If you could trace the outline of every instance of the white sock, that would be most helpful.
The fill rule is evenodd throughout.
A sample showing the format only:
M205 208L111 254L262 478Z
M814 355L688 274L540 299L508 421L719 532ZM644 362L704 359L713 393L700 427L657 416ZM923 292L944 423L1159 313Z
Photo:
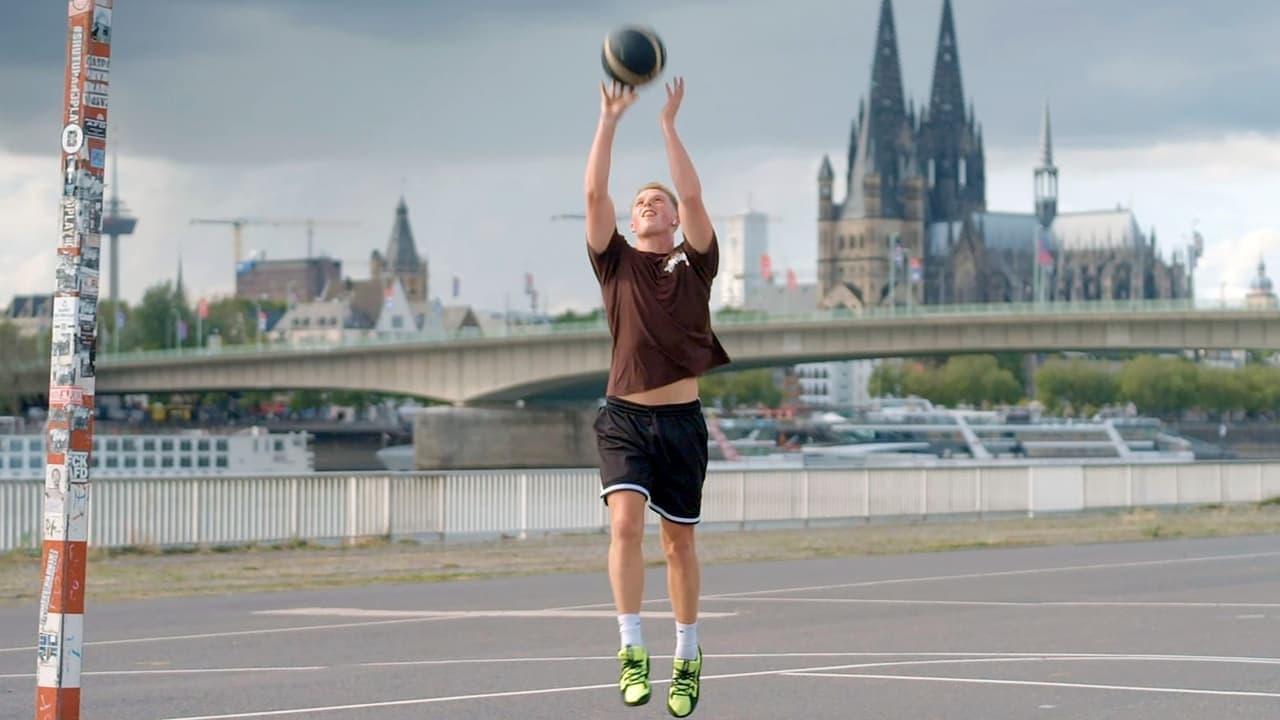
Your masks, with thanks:
M640 614L620 614L618 618L621 645L622 647L633 646L639 647L643 646Z
M698 650L697 631L697 623L685 624L676 622L676 641L675 658L691 660L696 659Z

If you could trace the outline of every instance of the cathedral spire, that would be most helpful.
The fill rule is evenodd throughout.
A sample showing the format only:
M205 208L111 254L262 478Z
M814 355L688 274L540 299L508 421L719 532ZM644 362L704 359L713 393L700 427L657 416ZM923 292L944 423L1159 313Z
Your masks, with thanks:
M1049 107L1046 100L1043 111L1041 134L1041 153L1040 164L1044 167L1052 167L1053 163L1051 133Z
M930 98L930 116L939 122L961 125L965 124L965 107L955 28L950 0L944 0L941 22L938 37Z
M860 118L856 125L856 140L851 137L848 196L843 213L844 217L901 217L903 210L899 189L901 170L904 157L904 138L909 138L902 76L891 0L882 0L876 38L868 102L859 109ZM867 178L875 178L870 184L863 183ZM865 197L870 192L876 197Z
M1050 126L1049 106L1047 100L1044 106L1041 135L1041 153L1040 164L1034 169L1034 182L1036 213L1042 227L1050 227L1056 215L1058 190L1058 169L1053 165Z

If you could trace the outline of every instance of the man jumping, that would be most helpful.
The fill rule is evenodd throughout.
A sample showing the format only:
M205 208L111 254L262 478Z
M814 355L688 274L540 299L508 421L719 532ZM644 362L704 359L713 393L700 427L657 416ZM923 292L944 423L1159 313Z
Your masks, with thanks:
M708 458L708 432L698 392L698 376L731 361L710 326L710 292L718 267L718 244L695 169L675 129L675 118L685 91L682 77L666 85L667 101L660 116L674 192L657 182L644 185L632 200L630 229L637 239L633 248L619 231L608 185L613 138L620 118L636 99L635 88L614 84L611 90L601 84L601 114L587 165L585 181L587 243L592 268L599 283L613 344L606 398L594 424L601 461L602 498L610 514L609 578L618 615L620 638L620 691L625 705L642 705L650 700L649 655L642 638L640 616L644 579L642 548L646 504L660 516L662 544L667 562L668 591L676 623L676 645L667 708L674 717L688 717L698 704L702 656L697 637L700 567L694 543ZM676 228L683 227L683 242L675 244Z

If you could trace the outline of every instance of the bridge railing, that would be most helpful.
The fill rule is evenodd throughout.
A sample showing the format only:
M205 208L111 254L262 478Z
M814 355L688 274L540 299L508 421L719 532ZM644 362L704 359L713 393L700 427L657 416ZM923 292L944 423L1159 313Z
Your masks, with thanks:
M522 471L319 474L300 476L114 479L94 481L90 494L90 546L104 548L238 545L295 541L333 542L377 537L422 539L596 531L608 529L607 511L599 498L598 473L592 469ZM826 521L1056 513L1101 509L1257 502L1280 495L1280 462L1036 466L1017 465L941 468L751 470L710 472L705 487L703 521L709 525L803 524ZM41 540L43 485L40 481L0 481L0 551L38 548Z
M1022 316L1038 314L1075 315L1122 312L1136 314L1179 312L1250 311L1245 302L1201 299L1176 299L1172 300L1117 300L1076 302L955 304L872 307L858 310L838 309L784 314L750 310L719 312L712 317L714 327L867 321L893 318L910 319L969 316ZM100 365L128 362L171 360L177 358L221 357L334 348L370 347L411 344L432 344L481 339L536 337L584 333L606 333L608 328L603 320L588 321L497 324L482 332L475 328L448 331L441 329L380 333L343 333L338 340L296 340L224 345L216 348L198 347L113 353L105 347L98 355ZM1277 312L1263 309L1257 312Z

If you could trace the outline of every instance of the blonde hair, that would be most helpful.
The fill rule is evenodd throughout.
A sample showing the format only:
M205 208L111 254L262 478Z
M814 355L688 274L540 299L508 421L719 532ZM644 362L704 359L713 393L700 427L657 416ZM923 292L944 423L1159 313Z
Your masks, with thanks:
M637 190L634 197L637 197L646 190L652 189L656 189L667 195L671 202L674 208L678 210L679 201L675 193L664 184L655 181L646 184Z

